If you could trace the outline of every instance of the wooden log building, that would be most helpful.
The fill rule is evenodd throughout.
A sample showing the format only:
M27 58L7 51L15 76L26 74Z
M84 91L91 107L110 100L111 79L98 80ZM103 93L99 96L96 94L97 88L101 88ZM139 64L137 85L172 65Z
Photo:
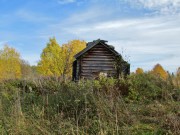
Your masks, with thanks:
M95 79L102 75L104 76L111 77L117 77L117 78L122 74L126 75L130 73L130 65L128 62L124 61L121 55L116 51L115 50L113 46L107 44L107 41L98 39L99 40L95 40L92 42L87 43L86 48L78 53L74 56L76 60L73 63L73 80L76 81L80 79Z

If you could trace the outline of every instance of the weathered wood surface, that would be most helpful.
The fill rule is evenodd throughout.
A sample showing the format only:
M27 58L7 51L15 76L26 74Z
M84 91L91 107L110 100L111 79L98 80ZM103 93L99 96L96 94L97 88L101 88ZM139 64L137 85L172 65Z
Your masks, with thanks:
M90 79L88 78L93 78L97 77L100 72L104 72L108 74L108 76L115 76L117 72L115 68L115 59L113 53L102 45L100 44L94 47L85 54L82 56L81 61L81 65L80 63L81 68L80 73L81 78Z

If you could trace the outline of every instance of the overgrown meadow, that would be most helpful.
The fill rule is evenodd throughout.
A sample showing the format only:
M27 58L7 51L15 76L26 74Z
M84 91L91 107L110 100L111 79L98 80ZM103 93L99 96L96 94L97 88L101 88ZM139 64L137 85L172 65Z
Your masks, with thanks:
M103 76L96 80L81 80L77 82L71 81L72 65L74 60L73 56L85 47L85 41L74 40L60 46L57 42L55 38L52 38L47 44L47 46L43 49L40 60L36 66L31 66L21 58L19 53L13 48L6 46L0 51L0 134L5 135L13 134L14 135L72 135L114 135L180 135L180 67L175 75L167 73L160 64L155 65L153 69L148 72L144 72L142 68L138 68L135 73L131 73L129 76L123 77L122 76L117 79L103 77Z
M86 134L93 135L167 135L180 135L180 79L178 75L169 75L166 80L160 78L149 73L141 73L139 74L132 74L124 78L117 79L101 77L99 80L82 80L78 82L67 81L65 82L57 78L51 78L21 79L17 79L2 81L0 84L0 133L4 135L8 134L21 135L39 134L46 135L56 134L71 135L82 135Z

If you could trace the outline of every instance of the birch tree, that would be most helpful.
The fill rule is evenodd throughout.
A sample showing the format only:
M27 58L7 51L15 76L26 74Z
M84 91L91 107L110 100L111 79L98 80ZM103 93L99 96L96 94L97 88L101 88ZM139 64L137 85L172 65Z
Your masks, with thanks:
M21 64L20 55L14 48L10 47L7 45L6 44L2 50L0 50L0 80L7 79L14 79L21 78Z

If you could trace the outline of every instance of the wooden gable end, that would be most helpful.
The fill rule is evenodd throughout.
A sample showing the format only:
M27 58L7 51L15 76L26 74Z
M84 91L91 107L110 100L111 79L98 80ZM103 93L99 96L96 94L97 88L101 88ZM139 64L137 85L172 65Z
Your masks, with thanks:
M80 78L90 79L91 78L96 78L98 77L100 73L104 73L108 75L106 76L114 76L118 73L117 72L115 68L115 54L103 45L103 44L100 43L96 45L84 54L81 56L80 65Z
M98 39L88 43L87 44L86 48L81 51L74 56L76 60L74 61L73 66L73 77L72 79L76 81L83 78L86 79L91 79L98 78L101 74L106 76L109 77L119 77L122 75L126 75L130 74L130 65L128 62L124 61L121 55L115 50L113 46L106 44L107 41Z

